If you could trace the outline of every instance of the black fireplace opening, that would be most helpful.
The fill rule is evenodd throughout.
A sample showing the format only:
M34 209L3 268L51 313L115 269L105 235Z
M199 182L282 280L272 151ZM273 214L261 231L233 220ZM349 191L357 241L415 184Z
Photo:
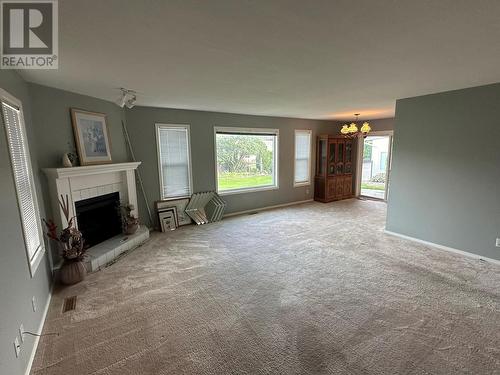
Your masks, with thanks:
M122 233L122 227L121 218L119 210L119 193L116 192L75 202L78 229L82 232L86 247L91 247L108 239Z

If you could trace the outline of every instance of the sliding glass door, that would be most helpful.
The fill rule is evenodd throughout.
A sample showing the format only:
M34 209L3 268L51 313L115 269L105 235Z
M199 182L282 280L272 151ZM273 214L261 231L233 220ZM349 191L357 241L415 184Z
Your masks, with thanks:
M388 185L390 174L390 168L392 141L392 135L371 135L363 139L361 175L360 195L366 197L383 200L387 200L388 189Z

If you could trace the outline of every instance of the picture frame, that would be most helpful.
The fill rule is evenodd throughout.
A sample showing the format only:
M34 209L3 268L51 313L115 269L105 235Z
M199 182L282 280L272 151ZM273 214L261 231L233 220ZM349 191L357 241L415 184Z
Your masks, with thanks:
M162 232L166 232L171 231L176 229L174 222L173 224L173 219L170 215L170 213L169 213L164 217L162 217L161 222L161 230Z
M161 201L156 201L156 206L157 212L165 208L176 207L177 211L178 224L179 226L188 225L192 223L191 218L186 214L185 210L190 200L189 198L184 198L180 199L177 199Z
M106 118L106 114L81 110L82 109L71 108L71 117L76 146L81 166L88 165L112 163L109 132Z
M177 211L175 207L170 207L164 209L160 211L158 211L158 216L161 229L162 232L167 232L173 230L175 230L178 226L178 224Z

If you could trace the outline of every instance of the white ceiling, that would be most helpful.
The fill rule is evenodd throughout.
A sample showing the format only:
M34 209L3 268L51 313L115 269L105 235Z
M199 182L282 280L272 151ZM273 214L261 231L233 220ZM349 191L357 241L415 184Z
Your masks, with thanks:
M27 79L37 83L115 101L120 86L137 90L139 105L266 115L327 119L351 119L354 112L362 112L362 120L394 116L395 99L498 82L500 81L500 0L175 0L162 1L118 0L59 0L60 53L58 71L33 70L20 72Z

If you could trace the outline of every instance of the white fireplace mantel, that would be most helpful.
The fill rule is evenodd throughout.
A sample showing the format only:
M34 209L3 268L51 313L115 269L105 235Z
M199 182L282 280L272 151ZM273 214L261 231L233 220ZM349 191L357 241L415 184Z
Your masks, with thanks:
M69 178L79 176L85 176L105 173L127 171L132 171L136 169L142 162L128 162L126 163L119 163L73 167L57 168L48 168L44 169L45 174L50 178Z
M142 163L138 162L129 162L127 163L120 163L97 165L62 168L48 168L43 170L48 179L52 205L53 219L60 229L67 225L65 217L59 205L59 198L68 196L68 200L70 211L70 217L76 216L75 202L86 199L110 193L119 192L121 202L133 204L135 208L132 213L137 216L137 197L135 179L135 170Z

